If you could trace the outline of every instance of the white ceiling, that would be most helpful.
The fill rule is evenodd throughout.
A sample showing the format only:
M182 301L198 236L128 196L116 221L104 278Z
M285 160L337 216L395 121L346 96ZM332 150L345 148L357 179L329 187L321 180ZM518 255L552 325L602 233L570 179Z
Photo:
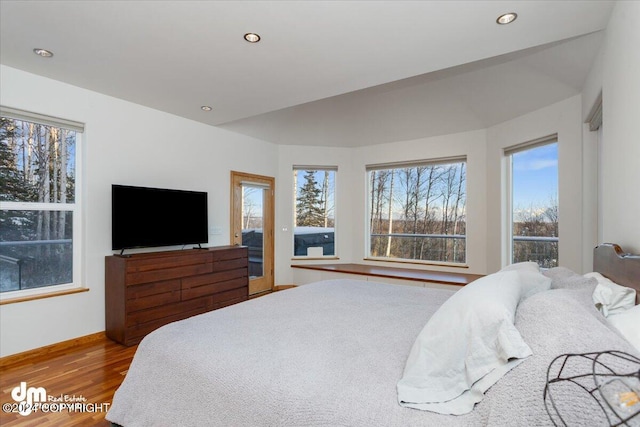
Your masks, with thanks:
M0 63L199 121L281 144L359 146L484 128L579 93L601 42L613 1L110 1L0 1ZM498 15L513 10L520 16L512 25L500 26L494 22ZM246 32L258 32L263 38L259 44L249 44L242 39ZM35 47L53 50L54 58L44 59L32 54ZM214 107L212 112L201 111L202 104Z

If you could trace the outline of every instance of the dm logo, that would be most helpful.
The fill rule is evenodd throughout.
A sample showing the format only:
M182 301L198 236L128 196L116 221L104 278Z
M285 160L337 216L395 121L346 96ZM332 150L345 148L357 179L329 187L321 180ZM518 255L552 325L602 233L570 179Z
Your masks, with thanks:
M21 382L19 386L12 389L11 396L16 402L20 403L18 413L24 416L29 415L33 410L35 406L35 403L47 402L47 394L45 388L41 387L31 387L27 388L26 382Z

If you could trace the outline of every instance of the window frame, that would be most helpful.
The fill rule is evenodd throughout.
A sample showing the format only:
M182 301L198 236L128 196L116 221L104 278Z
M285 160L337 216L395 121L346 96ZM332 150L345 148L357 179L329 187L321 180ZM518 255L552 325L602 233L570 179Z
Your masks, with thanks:
M468 237L466 229L467 221L465 218L465 229L464 240L465 244L464 255L464 262L459 262L432 260L425 260L405 258L398 258L374 256L371 253L371 181L370 172L377 170L396 170L414 167L445 165L459 163L463 163L465 167L464 194L465 204L465 217L468 217L466 208L468 192L467 190L468 184L467 176L468 164L468 155L456 156L428 159L384 163L365 165L365 201L366 205L365 210L365 223L364 248L365 260L390 262L404 264L413 264L465 268L468 268Z
M83 142L85 129L83 123L4 106L0 106L0 115L7 118L75 131L75 162L74 203L68 203L0 201L0 210L51 211L72 212L72 282L4 292L0 292L0 303L6 303L31 300L49 296L62 295L87 290L84 286L83 249L84 244L83 235Z
M503 226L502 265L504 267L514 263L513 256L514 256L513 225L514 218L513 215L514 208L513 203L513 159L512 155L525 151L552 144L559 144L558 134L557 133L503 148L503 169L504 177L503 182L504 194L503 199L504 203L503 216L504 220L502 226ZM558 181L560 176L560 165L558 161ZM558 234L557 238L558 250L560 245L560 238ZM558 265L559 263L559 250L558 251Z
M338 166L322 165L292 165L292 176L293 178L298 171L334 171L333 188L333 200L334 204L333 209L333 219L334 223L333 227L334 231L334 253L320 256L306 255L295 255L295 239L296 217L296 213L298 197L298 192L296 186L296 181L294 178L293 189L293 211L292 226L291 241L292 247L291 260L307 260L320 259L324 260L329 259L339 259L338 252L338 214L337 216L338 208L337 198L338 188Z

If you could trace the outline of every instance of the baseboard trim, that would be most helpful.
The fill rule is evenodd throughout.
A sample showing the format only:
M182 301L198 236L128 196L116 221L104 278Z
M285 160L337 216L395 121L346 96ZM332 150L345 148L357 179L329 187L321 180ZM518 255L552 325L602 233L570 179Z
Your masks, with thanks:
M22 365L31 363L37 360L41 360L46 358L55 356L56 354L65 352L72 348L106 339L106 335L104 331L84 336L61 342L8 356L0 358L0 368L4 369L10 366L18 364Z
M276 292L276 291L280 291L296 287L298 286L293 284L290 284L286 285L277 285L273 287L273 291Z

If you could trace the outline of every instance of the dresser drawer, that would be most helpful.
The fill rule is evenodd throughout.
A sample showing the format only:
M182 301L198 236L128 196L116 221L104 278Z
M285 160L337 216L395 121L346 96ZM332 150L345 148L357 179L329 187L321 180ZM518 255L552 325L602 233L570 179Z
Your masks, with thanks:
M248 265L248 258L238 258L234 259L215 261L213 264L213 271L216 272L231 270L246 268Z
M127 276L126 282L128 286L144 283L154 282L171 279L203 274L212 272L212 263L204 263L200 264L188 265L179 267L167 268L153 270L140 272L128 273Z
M207 283L199 286L188 288L183 287L182 292L182 299L185 300L202 297L208 295L216 295L219 293L238 288L245 288L246 293L248 293L248 278L244 275L238 275L235 278L231 277L228 280Z
M128 313L126 324L127 327L138 325L164 318L169 318L176 315L182 315L191 311L208 308L212 303L205 298L194 299L193 300L180 302Z
M248 249L245 247L239 246L223 250L214 250L211 252L213 257L214 262L218 261L222 261L240 258L246 258Z
M105 260L105 328L108 337L125 345L137 344L148 333L166 324L248 299L248 274L247 247L223 246L198 250L184 250L107 256Z
M126 328L126 337L125 345L132 345L137 343L146 335L154 330L159 328L169 323L207 312L215 308L220 308L213 305L208 304L205 306L198 306L194 308L187 309L187 310L177 314L173 314L169 316L160 318L143 323L137 324ZM229 305L229 303L219 306Z
M161 269L169 269L173 268L206 263L210 263L213 259L213 254L206 251L194 251L181 256L167 256L161 252L154 256L151 253L148 257L136 259L132 259L127 262L126 273L136 273Z
M213 306L210 308L217 308L235 303L244 300L248 299L248 288L238 288L216 294L212 296Z
M181 297L181 282L179 279L164 281L126 287L126 293L127 303L126 301L127 312L131 312L155 307L180 301Z

